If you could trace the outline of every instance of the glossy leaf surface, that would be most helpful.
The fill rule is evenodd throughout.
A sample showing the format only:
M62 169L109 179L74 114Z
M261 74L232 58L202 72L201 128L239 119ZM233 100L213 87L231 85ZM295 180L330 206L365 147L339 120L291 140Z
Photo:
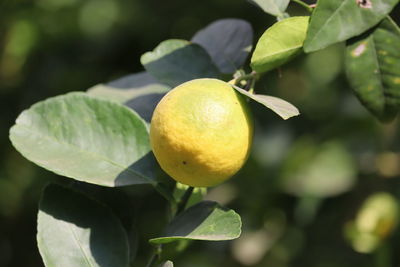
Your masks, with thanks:
M221 207L218 203L209 201L203 201L191 207L179 215L168 225L164 236L156 238L150 240L151 243L162 244L184 239L191 240L206 240L210 241L231 240L239 237L241 232L241 220L239 215L232 210Z
M20 114L10 132L10 139L17 150L24 156L38 165L61 175L78 180L105 186L118 186L148 183L155 184L153 177L154 161L150 148L148 132L146 124L135 112L124 106L114 102L102 100L88 96L84 93L70 93L65 95L54 97L38 103Z
M309 17L305 16L293 17L282 20L276 23L266 30L259 40L253 53L251 60L251 66L254 71L259 72L266 72L282 65L289 61L302 52L302 48L306 33L307 30Z
M315 51L326 47L332 44L349 39L360 34L379 23L393 8L399 1L397 0L320 0L318 3L311 17L309 28L307 33L307 37L304 43L304 52L310 52Z

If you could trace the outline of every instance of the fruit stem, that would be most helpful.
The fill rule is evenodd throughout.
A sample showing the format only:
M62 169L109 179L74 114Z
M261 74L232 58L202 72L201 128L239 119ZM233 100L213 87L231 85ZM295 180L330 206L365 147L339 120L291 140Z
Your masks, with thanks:
M251 72L251 73L240 76L234 79L234 84L237 85L240 81L245 80L253 80L258 79L258 73L254 71Z
M294 2L298 4L307 9L308 12L309 10L310 14L313 10L313 7L315 7L313 4L312 6L307 4L300 0L291 0Z
M195 187L189 186L180 200L178 204L177 212L176 212L175 216L182 212L185 208L191 195L192 195L194 188Z

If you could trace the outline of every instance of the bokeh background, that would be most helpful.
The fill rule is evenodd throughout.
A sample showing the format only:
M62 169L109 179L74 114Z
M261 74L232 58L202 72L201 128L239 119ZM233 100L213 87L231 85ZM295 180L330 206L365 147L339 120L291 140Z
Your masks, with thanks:
M255 90L287 99L301 110L301 116L285 121L256 103L251 103L256 120L255 142L250 159L240 173L228 182L209 190L207 197L234 209L243 217L243 233L240 239L230 242L194 242L180 255L173 258L176 266L267 266L275 267L298 266L338 267L355 266L400 266L400 228L396 226L397 209L391 209L387 218L379 218L380 211L394 202L396 207L400 194L400 128L398 119L388 124L381 124L365 110L352 93L346 80L343 64L344 44L338 44L316 53L299 57L295 61L265 75ZM8 132L20 112L40 100L72 91L83 91L94 85L143 70L139 60L141 54L152 49L163 40L173 38L190 39L194 33L216 19L227 18L241 18L251 22L255 32L255 41L276 19L244 0L173 0L167 1L145 0L0 0L0 267L43 266L36 244L36 217L41 191L46 184L52 181L63 183L66 179L44 170L27 161L12 147L8 138ZM133 188L114 189L110 194L119 193L121 215L128 209L134 218L136 231L139 235L136 266L143 266L149 255L148 238L155 237L161 230L166 208L162 198L146 185ZM357 220L374 228L372 237L353 233L352 226ZM371 209L366 208L364 201L378 192L389 192L394 199L384 197ZM291 2L288 11L291 15L306 15L303 9ZM400 11L398 6L392 15L399 24Z

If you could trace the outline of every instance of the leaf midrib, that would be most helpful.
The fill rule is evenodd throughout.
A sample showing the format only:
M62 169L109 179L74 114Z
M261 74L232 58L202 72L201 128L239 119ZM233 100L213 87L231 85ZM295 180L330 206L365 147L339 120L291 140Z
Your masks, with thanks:
M78 239L74 230L68 222L67 225L68 229L71 233L73 238L72 238L75 242L79 248L83 255L88 265L89 266L93 267L94 266L89 259L89 258L86 253L85 249L83 248L78 240Z
M279 52L268 54L267 56L263 57L256 61L263 61L268 58L278 55L282 53L289 52L287 51L295 50L302 47L302 44L300 45L290 48L282 50L279 51Z
M128 167L123 166L118 163L111 160L103 157L91 151L85 150L78 146L63 142L51 136L47 135L41 134L22 124L17 124L13 127L17 126L23 128L29 132L33 133L34 134L40 138L44 138L54 142L55 143L61 145L69 146L76 149L84 154L92 155L94 158L98 158L107 162L122 169L123 170L127 170L139 177L144 179L145 180L149 181L150 184L154 184L154 181L138 172Z
M308 41L308 43L311 43L320 33L328 22L332 21L331 20L342 7L347 1L348 0L343 0L339 7L335 10L329 18L324 22L322 26L319 26L319 30L314 34L313 38Z
M377 66L378 73L377 73L380 85L380 88L381 86L383 92L382 95L384 103L384 105L383 109L387 108L386 107L386 102L385 88L383 84L382 77L381 69L381 65L377 54L375 41L374 39L374 35L372 35L371 38L371 43L373 50L372 48L373 53L373 57Z

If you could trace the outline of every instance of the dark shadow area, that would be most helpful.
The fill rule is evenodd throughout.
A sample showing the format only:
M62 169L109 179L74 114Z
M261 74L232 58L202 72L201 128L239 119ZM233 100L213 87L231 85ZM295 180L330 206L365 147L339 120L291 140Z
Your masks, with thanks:
M220 74L207 52L200 46L193 43L188 44L180 48L173 50L173 51L145 64L144 65L147 70L152 73L157 73L157 77L161 82L172 86L176 86L184 82L199 78L218 78ZM157 52L152 52L153 54L157 54Z
M119 187L117 186L122 186L131 185L133 180L136 182L133 184L146 184L150 182L149 179L156 181L156 171L155 171L158 167L154 156L152 152L149 152L140 159L132 164L126 169L119 174L115 179L114 186Z
M126 102L125 105L126 105L137 112L142 118L148 122L150 122L155 108L159 102L165 94L159 94L155 93L153 94L149 94L137 97L133 99Z

